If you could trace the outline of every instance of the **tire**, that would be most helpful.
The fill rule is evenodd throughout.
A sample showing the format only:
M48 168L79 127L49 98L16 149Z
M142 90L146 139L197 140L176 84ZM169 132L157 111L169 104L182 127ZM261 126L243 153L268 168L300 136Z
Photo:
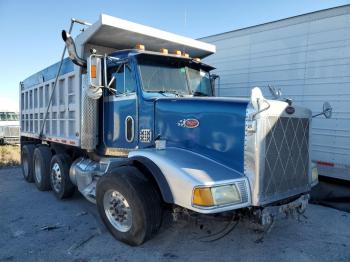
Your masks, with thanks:
M111 174L109 174L99 179L96 189L96 199L98 211L103 222L114 237L118 240L133 246L140 245L157 233L160 227L162 218L162 211L160 198L158 193L153 186L139 170L134 167L120 167ZM115 218L118 217L119 221Z
M34 164L34 181L37 187L40 191L47 191L51 189L50 180L50 164L52 156L51 149L47 146L38 146L34 151L33 166Z
M24 179L28 182L34 182L34 181L33 172L34 174L33 165L33 158L35 147L35 145L33 144L27 144L22 147L21 154L21 160L22 172Z
M50 184L53 191L55 195L58 199L62 199L71 197L74 193L75 187L70 180L69 175L69 171L71 164L71 160L68 155L64 154L58 154L53 156L51 161L50 168Z

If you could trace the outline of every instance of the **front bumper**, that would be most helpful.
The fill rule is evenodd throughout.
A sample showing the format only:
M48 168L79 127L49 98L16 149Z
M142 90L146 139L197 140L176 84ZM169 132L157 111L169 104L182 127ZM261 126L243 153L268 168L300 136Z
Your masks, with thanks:
M297 199L293 201L286 204L273 206L268 206L255 210L253 214L258 221L257 222L263 226L269 225L270 224L275 220L280 218L285 217L291 214L292 215L296 213L302 214L305 210L308 204L309 198L310 198L309 194L306 194L301 196Z

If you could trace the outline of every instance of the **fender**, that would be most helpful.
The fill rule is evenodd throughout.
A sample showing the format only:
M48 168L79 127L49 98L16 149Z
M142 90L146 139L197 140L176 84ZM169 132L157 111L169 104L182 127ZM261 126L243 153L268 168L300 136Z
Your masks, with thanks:
M140 163L146 167L150 172L152 176L153 176L157 183L161 193L164 201L167 203L174 203L174 201L172 193L168 183L164 175L157 165L151 160L146 157L142 156L136 156L129 158L132 162L136 162Z
M162 194L166 201L202 213L213 213L228 210L233 208L219 208L214 211L205 210L192 206L192 193L194 188L198 186L213 186L230 183L239 180L247 180L247 178L241 173L211 159L199 154L188 150L177 148L169 148L163 150L151 149L141 149L133 151L128 154L129 159L141 160L140 163L147 163L147 167L152 166L151 172L158 184ZM153 173L154 169L158 171Z

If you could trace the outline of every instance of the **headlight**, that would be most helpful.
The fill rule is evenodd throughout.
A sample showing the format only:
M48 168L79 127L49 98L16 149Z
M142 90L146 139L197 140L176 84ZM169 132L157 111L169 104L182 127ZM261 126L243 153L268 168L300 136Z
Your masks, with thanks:
M242 202L240 193L235 183L230 185L226 185L213 187L199 187L194 189L193 195L193 199L192 203L197 206L202 206L206 207L217 206L232 204L238 203Z
M313 165L315 166L312 166L312 185L313 185L317 184L318 180L318 172L317 165Z

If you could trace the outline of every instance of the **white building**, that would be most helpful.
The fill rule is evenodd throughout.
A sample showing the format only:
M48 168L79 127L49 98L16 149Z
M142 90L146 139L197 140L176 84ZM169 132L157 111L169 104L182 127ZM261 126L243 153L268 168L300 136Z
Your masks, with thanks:
M311 144L312 160L319 162L321 166L335 166L331 168L321 168L322 174L350 180L350 22L350 5L343 6L297 16L277 21L246 28L207 37L199 39L217 45L217 53L204 60L218 69L214 72L220 75L220 85L216 93L221 96L249 96L251 88L256 86L261 87L265 96L270 96L267 86L271 85L282 89L283 96L292 98L295 104L303 105L311 109L314 114L320 112L324 101L330 102L333 108L333 115L331 119L320 117L313 119Z

